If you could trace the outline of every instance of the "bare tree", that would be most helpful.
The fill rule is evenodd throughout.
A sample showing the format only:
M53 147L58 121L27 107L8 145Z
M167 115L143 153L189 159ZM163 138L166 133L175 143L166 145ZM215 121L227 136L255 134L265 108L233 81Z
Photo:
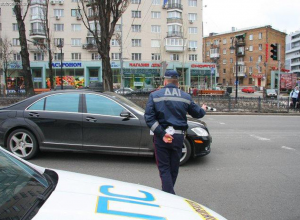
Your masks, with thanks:
M7 81L8 71L8 67L12 60L13 53L14 51L12 49L12 45L11 41L8 40L6 36L5 38L2 39L0 47L0 52L2 56L1 59L2 60L1 64L1 68L3 71L4 83L7 88Z
M22 62L22 75L24 78L25 88L27 96L31 96L35 94L33 86L33 83L31 75L30 64L29 54L28 49L27 42L25 25L24 21L26 17L30 5L30 1L29 0L25 10L24 15L23 16L22 5L23 4L25 3L20 0L14 0L15 5L13 9L16 16L17 24L18 24L19 36L20 43L21 49L21 53L20 51Z
M115 26L118 21L127 8L130 0L92 0L88 3L84 0L79 0L78 7L79 13L82 19L84 25L87 29L94 37L98 52L100 54L102 61L102 74L105 91L113 91L113 83L112 72L109 53L110 53L110 42L115 30Z

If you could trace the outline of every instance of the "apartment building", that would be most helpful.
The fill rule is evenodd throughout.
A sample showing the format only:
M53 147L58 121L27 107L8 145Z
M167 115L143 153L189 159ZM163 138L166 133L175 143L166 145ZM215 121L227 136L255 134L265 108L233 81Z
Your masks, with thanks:
M161 82L161 77L166 69L175 69L181 73L180 83L183 88L191 86L192 79L197 78L198 82L206 82L205 77L215 77L215 64L203 63L202 54L202 0L131 0L130 4L115 28L115 33L111 42L111 48L110 55L114 86L119 87L123 76L125 87L138 88L150 88L157 87ZM81 17L78 12L78 0L51 0L48 7L53 58L52 66L57 79L61 74L61 59L62 61L62 75L66 78L65 82L80 83L86 86L93 81L102 81L102 65L100 57L95 46L95 41L84 25ZM33 81L36 88L46 88L49 76L48 57L46 51L45 32L41 25L42 13L46 0L32 0L25 22L30 56ZM1 37L11 39L13 52L13 61L9 66L9 76L18 78L21 58L19 53L20 47L17 23L11 6L1 6L2 11L1 16ZM87 6L87 14L92 17L89 0L84 0ZM121 77L121 67L124 72ZM59 47L63 41L63 48ZM121 61L121 48L123 56ZM95 21L89 19L91 23Z
M297 73L297 76L300 77L300 31L297 31L286 36L286 53L285 68L289 70L293 73Z
M243 86L257 86L258 88L265 87L272 87L276 80L274 73L278 67L278 62L270 58L271 52L271 44L280 44L280 58L283 67L284 67L285 55L285 40L286 34L274 29L270 25L258 27L248 28L238 30L234 28L229 32L217 34L212 32L208 37L204 37L203 44L203 52L204 62L211 62L216 64L218 73L217 74L217 82L225 86L232 86L236 85L236 76L238 79L238 85Z

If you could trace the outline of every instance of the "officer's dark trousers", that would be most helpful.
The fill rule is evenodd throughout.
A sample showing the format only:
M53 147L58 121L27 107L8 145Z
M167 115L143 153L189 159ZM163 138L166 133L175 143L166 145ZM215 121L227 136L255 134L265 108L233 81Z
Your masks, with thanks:
M174 138L171 144L167 144L160 138L155 136L154 139L155 148L156 162L159 170L160 176L162 183L162 190L169 193L175 194L174 187L178 174L179 168L180 158L182 154L182 151L184 136L183 134L174 134L173 137Z

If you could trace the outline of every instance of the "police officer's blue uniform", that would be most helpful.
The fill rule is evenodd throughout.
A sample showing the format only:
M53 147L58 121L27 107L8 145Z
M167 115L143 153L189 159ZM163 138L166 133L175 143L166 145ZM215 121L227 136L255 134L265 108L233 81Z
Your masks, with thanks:
M200 118L205 115L205 111L194 103L190 95L181 90L175 85L170 83L160 90L157 91L150 94L146 108L144 117L148 126L154 134L154 139L156 160L162 183L162 190L174 194L174 187L178 173L180 160L182 153L182 149L184 138L184 132L188 129L187 118L187 113L196 118ZM163 138L166 134L166 129L171 126L173 127L173 138L172 143L164 143ZM178 77L178 73L175 71L166 71L165 77L173 78Z

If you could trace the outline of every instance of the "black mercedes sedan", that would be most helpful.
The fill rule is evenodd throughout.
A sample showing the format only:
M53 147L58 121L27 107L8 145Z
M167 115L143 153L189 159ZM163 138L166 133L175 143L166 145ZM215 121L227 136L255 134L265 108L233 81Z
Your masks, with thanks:
M33 96L15 104L0 109L0 146L3 146L16 155L24 159L29 159L35 156L40 151L52 150L59 151L83 151L96 152L110 154L145 156L154 156L153 136L150 135L150 131L144 120L144 109L118 94L111 92L99 92L83 89L81 90L64 90L48 92ZM187 162L191 157L202 156L209 154L212 139L207 128L205 123L196 119L189 121L189 126L182 151L181 165Z

